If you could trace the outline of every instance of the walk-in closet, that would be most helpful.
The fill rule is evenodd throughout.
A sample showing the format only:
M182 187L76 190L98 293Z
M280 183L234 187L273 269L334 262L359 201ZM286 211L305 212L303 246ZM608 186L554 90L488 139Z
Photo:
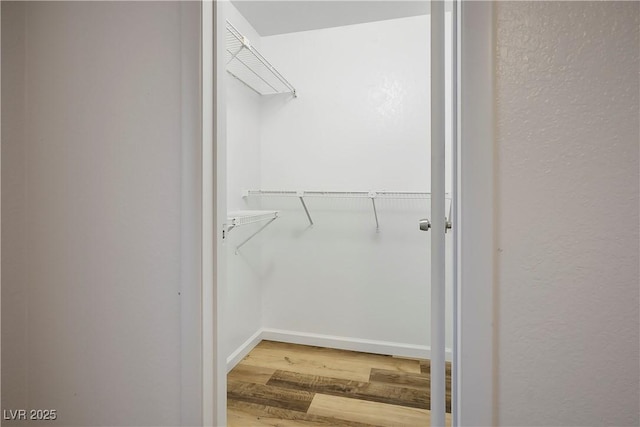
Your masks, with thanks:
M237 2L226 4L225 67L227 218L225 233L227 281L224 309L225 348L228 372L228 425L249 425L257 419L286 419L295 422L389 425L417 425L428 419L430 338L430 235L426 221L419 227L420 219L430 219L431 196L430 171L430 19L428 2ZM452 343L450 274L447 279L446 356L450 362ZM446 186L449 193L452 179L447 175ZM451 210L451 197L447 195L447 209ZM446 411L452 411L449 395Z

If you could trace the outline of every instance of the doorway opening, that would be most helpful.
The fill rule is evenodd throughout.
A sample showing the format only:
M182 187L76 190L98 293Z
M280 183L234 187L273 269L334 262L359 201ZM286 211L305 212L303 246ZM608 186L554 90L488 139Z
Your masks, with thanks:
M430 233L419 232L419 220L431 217L430 158L430 20L428 2L266 2L229 2L224 5L225 164L223 206L226 213L222 249L217 256L218 267L224 269L224 297L217 300L224 326L220 338L228 375L228 425L246 425L250 417L301 420L306 416L347 423L364 422L368 413L388 414L393 419L403 415L429 418L430 301ZM452 361L453 335L453 274L447 274L446 355ZM453 168L447 165L447 223L452 219ZM453 234L448 234L447 271L453 270ZM397 16L399 3L406 3L405 16ZM447 164L452 165L450 133ZM358 414L345 420L344 412ZM377 15L370 10L373 4L379 9Z

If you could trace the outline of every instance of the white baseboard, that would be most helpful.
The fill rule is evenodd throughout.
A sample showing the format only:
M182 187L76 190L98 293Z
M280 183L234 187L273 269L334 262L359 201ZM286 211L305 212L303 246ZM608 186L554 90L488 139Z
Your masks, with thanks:
M260 341L265 340L346 350L412 358L430 359L431 353L430 346L425 346L383 341L361 339L292 331L268 328L264 328L259 330L246 341L227 358L227 372L232 370ZM445 357L447 361L452 361L452 351L448 347L445 351Z
M393 342L361 339L300 332L267 328L262 329L262 339L298 344L364 352L413 358L429 359L431 354L430 346L415 345ZM451 349L445 349L445 356L447 361L452 360L452 353Z
M262 341L262 337L263 329L260 329L248 339L230 355L227 359L227 373L231 371L254 347Z

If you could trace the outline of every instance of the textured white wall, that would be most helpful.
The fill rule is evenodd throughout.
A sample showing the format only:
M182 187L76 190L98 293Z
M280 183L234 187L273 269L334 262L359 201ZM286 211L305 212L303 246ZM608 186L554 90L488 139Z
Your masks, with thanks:
M498 2L496 6L497 30L497 131L498 323L498 413L500 425L639 425L639 291L638 287L639 237L639 168L639 3L633 2Z
M202 10L199 1L180 2L181 76L181 175L180 179L181 207L181 244L180 248L181 262L181 289L180 293L181 305L181 425L202 425L203 384L202 321L204 315L202 309L202 288L201 284L202 264L202 157L201 133L202 111L201 103L203 88L201 82L202 69L201 60L201 26Z
M25 113L25 3L17 2L2 2L2 192L2 392L2 408L25 408L27 400L26 332L27 312L25 237L26 178Z
M198 65L198 50L187 50L196 56L184 57L181 48L183 10L179 2L25 2L25 61L24 122L26 131L22 140L12 132L2 135L3 153L3 181L26 190L22 195L2 191L3 205L7 196L19 210L3 217L3 232L22 216L26 257L21 260L26 281L18 292L28 303L26 324L15 324L25 338L24 361L28 370L26 408L57 408L59 419L46 425L178 425L182 419L197 425L199 414L181 414L181 382L186 374L193 387L185 391L197 403L189 407L199 409L199 345L181 332L181 291L191 297L200 293L183 287L180 280L194 275L183 268L197 268L197 263L181 264L181 253L198 247L199 235L192 230L199 205L189 184L197 185L198 162L197 115L199 110L198 79L185 79ZM3 239L3 261L20 258L20 243ZM19 284L6 282L13 277L3 275L3 317L6 306L5 291ZM8 73L19 87L21 75ZM3 398L12 394L11 388L3 389ZM185 282L199 290L198 282ZM192 329L198 332L199 317ZM197 25L190 28L199 37ZM185 364L196 370L182 370ZM187 109L194 113L182 118Z

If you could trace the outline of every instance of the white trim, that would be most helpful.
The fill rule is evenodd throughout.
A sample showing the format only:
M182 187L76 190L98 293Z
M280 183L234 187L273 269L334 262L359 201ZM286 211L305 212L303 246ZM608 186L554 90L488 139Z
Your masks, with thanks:
M431 89L431 195L431 234L430 238L431 254L430 281L431 293L430 316L430 342L432 346L430 380L430 413L430 426L445 426L446 401L445 344L446 303L445 278L445 253L446 249L445 236L446 229L445 174L446 156L445 143L446 127L445 98L445 20L444 1L433 1L431 5L430 21Z
M215 352L214 367L216 382L214 401L215 415L215 425L224 427L227 423L227 407L226 356L224 347L225 337L225 317L227 278L227 252L225 242L223 238L227 216L227 186L226 89L226 67L224 56L226 48L225 43L226 21L225 13L226 1L215 1L213 9L213 28L215 36L213 40L213 61L215 73L213 77L213 90L214 144L212 155L208 161L215 172L212 171L213 187L211 192L215 195L212 214L213 226L210 236L213 240L214 294L212 300L215 304L214 321Z
M461 0L452 0L451 23L451 64L452 82L451 93L452 101L451 105L452 125L451 133L452 183L451 212L453 252L452 279L453 288L452 292L453 308L452 318L453 340L452 347L453 357L451 371L452 380L451 398L452 426L459 426L459 416L460 412L459 397L458 352L458 344L459 326L458 319L459 307L458 303L459 299L458 292L459 274L460 240L459 223L460 225L459 212L460 197L459 178L460 167L459 162L459 145L460 123L459 119L460 105L459 86L460 88L460 27L460 14Z
M202 97L201 106L202 146L201 151L202 161L201 228L202 232L201 263L201 269L202 351L202 426L213 426L217 410L216 403L220 400L217 394L218 384L221 379L216 375L214 362L216 355L216 342L219 338L216 334L214 317L216 311L215 302L216 289L214 260L214 209L213 164L214 98L214 72L213 43L214 39L213 4L212 0L202 0L201 5L201 49Z
M262 339L295 344L308 345L330 348L397 356L415 358L430 358L431 348L427 346L408 344L386 341L373 340L318 334L286 330L267 328L262 329ZM446 349L448 360L451 360L451 349Z
M287 343L353 351L411 358L430 359L431 351L430 346L406 344L394 342L353 338L293 331L287 330L267 328L261 328L236 349L227 359L227 372L229 372L262 341L266 340ZM447 362L452 360L452 352L451 348L445 348Z
M201 143L200 114L201 88L200 51L201 5L193 2L181 2L180 7L181 49L181 230L180 254L181 258L180 300L181 304L181 425L198 425L202 423L202 357L201 276L200 254L201 246L201 166Z
M353 338L285 330L268 328L261 328L236 349L227 359L227 372L231 371L245 356L263 340L336 349L403 357L411 358L430 359L431 350L429 346L406 344L394 342ZM452 349L446 348L446 360L452 360Z
M491 2L477 1L464 1L461 5L461 45L460 116L460 144L459 159L460 165L459 220L460 244L457 319L458 323L457 364L459 374L456 379L459 411L458 425L495 425L494 412L494 385L495 377L493 329L494 238L494 204L493 81L494 37L493 6Z
M231 371L249 352L263 340L262 335L264 330L260 329L255 333L236 349L227 359L227 373Z

